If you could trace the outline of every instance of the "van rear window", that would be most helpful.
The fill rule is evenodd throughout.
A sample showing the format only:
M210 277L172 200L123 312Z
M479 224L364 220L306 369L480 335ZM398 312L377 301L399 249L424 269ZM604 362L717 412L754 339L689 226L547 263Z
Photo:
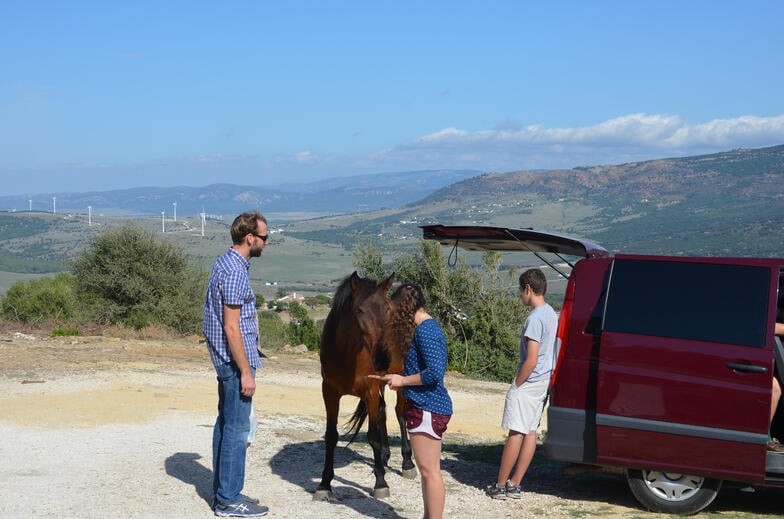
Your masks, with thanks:
M616 259L613 266L604 318L604 329L610 331L697 340L764 348L771 272L767 268L747 266L707 263Z

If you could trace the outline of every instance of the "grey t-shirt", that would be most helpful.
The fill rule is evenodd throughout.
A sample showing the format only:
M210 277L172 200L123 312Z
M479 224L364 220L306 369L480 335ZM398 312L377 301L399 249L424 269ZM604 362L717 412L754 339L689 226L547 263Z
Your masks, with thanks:
M520 342L520 362L518 366L518 371L527 358L527 338L537 341L540 345L538 355L537 363L533 371L527 380L533 382L544 380L549 378L554 366L554 355L558 318L556 313L550 305L546 303L533 309L526 320L522 332Z

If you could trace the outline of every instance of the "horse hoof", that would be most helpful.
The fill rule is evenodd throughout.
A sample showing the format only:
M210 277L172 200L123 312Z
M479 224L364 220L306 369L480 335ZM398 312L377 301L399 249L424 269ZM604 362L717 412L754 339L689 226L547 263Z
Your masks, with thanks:
M375 499L384 499L390 497L390 491L388 487L384 488L375 488L373 494Z
M412 468L410 469L403 469L401 473L402 475L405 479L415 479L417 476L417 472L416 468Z
M332 497L332 492L329 490L324 490L320 489L315 492L313 497L313 501L330 501Z

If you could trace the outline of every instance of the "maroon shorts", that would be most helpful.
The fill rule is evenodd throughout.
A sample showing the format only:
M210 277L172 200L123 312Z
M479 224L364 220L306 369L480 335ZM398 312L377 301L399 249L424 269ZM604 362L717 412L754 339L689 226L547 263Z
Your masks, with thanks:
M443 434L447 429L447 425L451 417L450 415L443 415L420 409L406 402L404 413L406 424L406 428L409 433L423 433L437 440L441 440Z

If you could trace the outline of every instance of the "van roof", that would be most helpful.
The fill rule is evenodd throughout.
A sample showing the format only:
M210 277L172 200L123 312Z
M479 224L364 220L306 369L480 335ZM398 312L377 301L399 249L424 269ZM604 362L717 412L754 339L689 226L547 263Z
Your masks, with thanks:
M523 251L538 253L550 253L595 258L606 257L610 255L608 251L602 247L589 241L528 229L519 229L490 226L459 226L427 225L422 227L424 239L437 241L444 245L448 245L470 250Z

